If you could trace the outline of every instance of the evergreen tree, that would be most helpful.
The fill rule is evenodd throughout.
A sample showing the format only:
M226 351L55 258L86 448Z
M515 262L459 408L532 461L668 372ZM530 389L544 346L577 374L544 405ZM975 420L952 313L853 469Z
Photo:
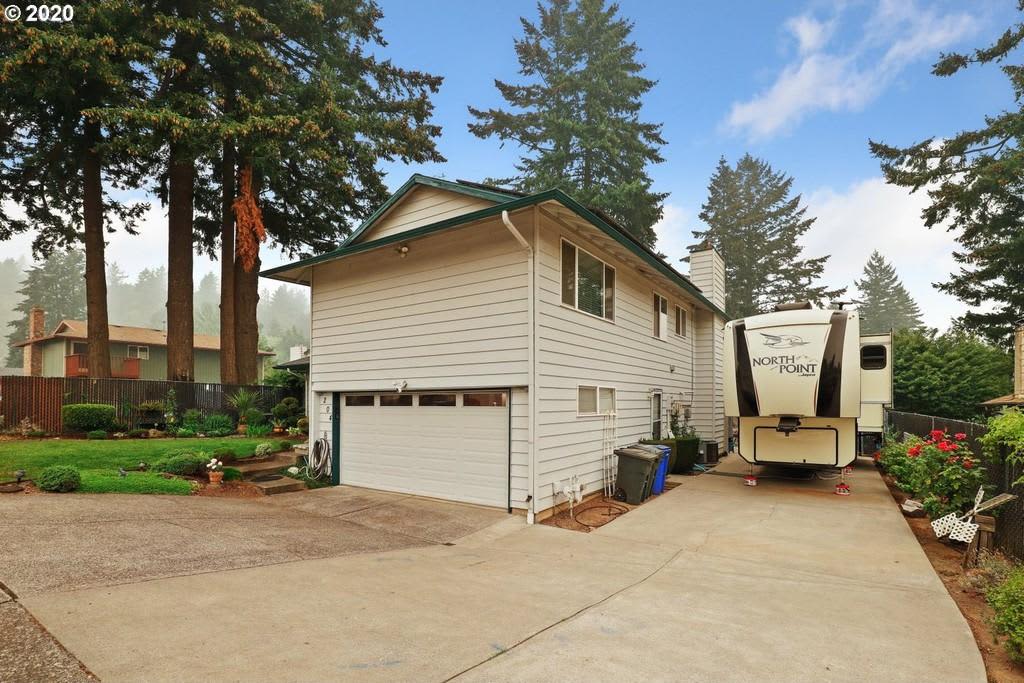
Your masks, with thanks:
M633 23L618 17L618 4L605 5L603 0L549 0L538 5L540 16L537 24L521 18L524 37L513 41L525 83L513 84L496 80L495 85L512 110L468 108L475 120L468 129L479 137L514 141L525 150L516 167L519 175L494 181L528 193L559 187L586 205L602 210L649 247L655 243L654 224L661 218L664 193L653 192L646 165L663 162L658 149L666 143L661 136L661 125L640 121L641 99L656 83L641 75L644 65L638 61L640 49L630 39Z
M806 207L800 207L801 196L790 197L793 178L775 170L766 162L746 154L732 168L724 158L720 159L708 187L708 197L698 217L708 226L706 230L693 232L697 238L714 246L725 260L727 285L726 311L732 319L767 311L773 304L806 300L822 305L844 293L846 288L832 289L814 282L821 277L828 256L803 260L799 240L816 219L806 216Z
M911 329L921 327L920 309L898 277L893 268L876 249L870 256L864 268L864 278L855 282L860 294L860 303L858 307L860 315L862 333L883 333L892 330Z
M110 371L104 232L113 228L112 218L118 218L130 233L146 205L127 205L113 201L104 190L104 181L113 186L135 185L143 166L134 151L109 144L121 131L102 126L96 110L114 106L130 106L142 94L142 77L132 65L146 56L146 48L136 40L141 26L137 4L123 0L81 4L72 22L0 22L0 196L11 199L24 210L28 220L14 218L0 210L0 240L33 227L38 231L33 247L38 256L79 242L84 244L89 338L88 362L91 376L108 378Z
M9 346L29 338L29 311L38 306L46 312L46 332L52 331L61 319L83 320L86 316L86 292L82 275L85 265L85 257L81 250L54 251L47 259L29 268L26 272L17 293L21 298L15 309L19 316L7 326L12 330L7 336L8 349L7 366L20 367L23 361L23 349Z
M1024 39L1024 21L1008 28L993 44L969 54L955 53L941 56L931 72L938 77L951 76L973 65L1000 63L1015 95L1011 106L997 114L986 116L982 127L939 138L931 138L904 148L871 141L870 150L878 158L887 181L916 191L925 188L930 200L922 215L926 226L951 230L960 246L953 256L961 268L936 287L972 307L961 319L965 328L979 333L994 343L1007 345L1015 322L1024 316L1024 194L1024 97L1024 67L1008 61ZM979 309L983 301L991 305ZM1017 7L1024 11L1024 2Z

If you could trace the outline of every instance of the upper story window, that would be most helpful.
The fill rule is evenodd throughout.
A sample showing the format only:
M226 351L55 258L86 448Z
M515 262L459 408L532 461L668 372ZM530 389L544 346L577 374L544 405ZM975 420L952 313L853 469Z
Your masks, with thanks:
M591 254L564 240L561 244L561 299L563 304L593 315L610 320L614 320L615 269Z
M148 360L150 356L149 353L149 347L147 346L127 345L127 358L136 358L144 360Z
M666 298L654 292L653 299L653 316L654 322L653 333L655 337L664 340L668 339L668 303Z
M687 310L677 305L675 308L675 334L681 337L685 337L687 333L686 331L687 325Z

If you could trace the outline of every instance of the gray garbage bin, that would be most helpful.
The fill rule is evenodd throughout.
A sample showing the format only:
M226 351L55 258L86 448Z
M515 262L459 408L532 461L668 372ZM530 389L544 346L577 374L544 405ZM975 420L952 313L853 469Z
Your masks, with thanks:
M616 485L617 492L621 491L627 503L635 505L641 503L649 494L651 484L658 463L661 457L660 453L656 454L637 447L628 447L615 450L618 462Z

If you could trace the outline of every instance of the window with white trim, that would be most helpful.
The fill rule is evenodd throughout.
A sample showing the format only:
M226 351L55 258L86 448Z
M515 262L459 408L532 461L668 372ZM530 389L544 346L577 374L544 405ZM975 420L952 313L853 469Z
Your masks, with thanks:
M588 416L614 414L616 410L616 389L612 387L595 385L579 385L578 390L578 416Z
M149 346L127 345L127 358L136 358L144 360L149 360Z
M682 307L677 305L675 308L675 334L678 336L683 337L687 336L686 328L687 326L687 311Z
M615 269L603 261L566 240L561 241L561 299L563 304L598 317L614 320Z
M666 298L654 292L653 299L653 333L655 337L664 340L668 339L668 303Z

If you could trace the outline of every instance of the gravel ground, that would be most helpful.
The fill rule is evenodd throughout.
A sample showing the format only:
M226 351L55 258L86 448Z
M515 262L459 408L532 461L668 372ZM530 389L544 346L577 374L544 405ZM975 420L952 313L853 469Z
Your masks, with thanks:
M69 652L62 647L21 605L12 600L0 603L0 648L0 681L7 683L82 683L96 681Z

